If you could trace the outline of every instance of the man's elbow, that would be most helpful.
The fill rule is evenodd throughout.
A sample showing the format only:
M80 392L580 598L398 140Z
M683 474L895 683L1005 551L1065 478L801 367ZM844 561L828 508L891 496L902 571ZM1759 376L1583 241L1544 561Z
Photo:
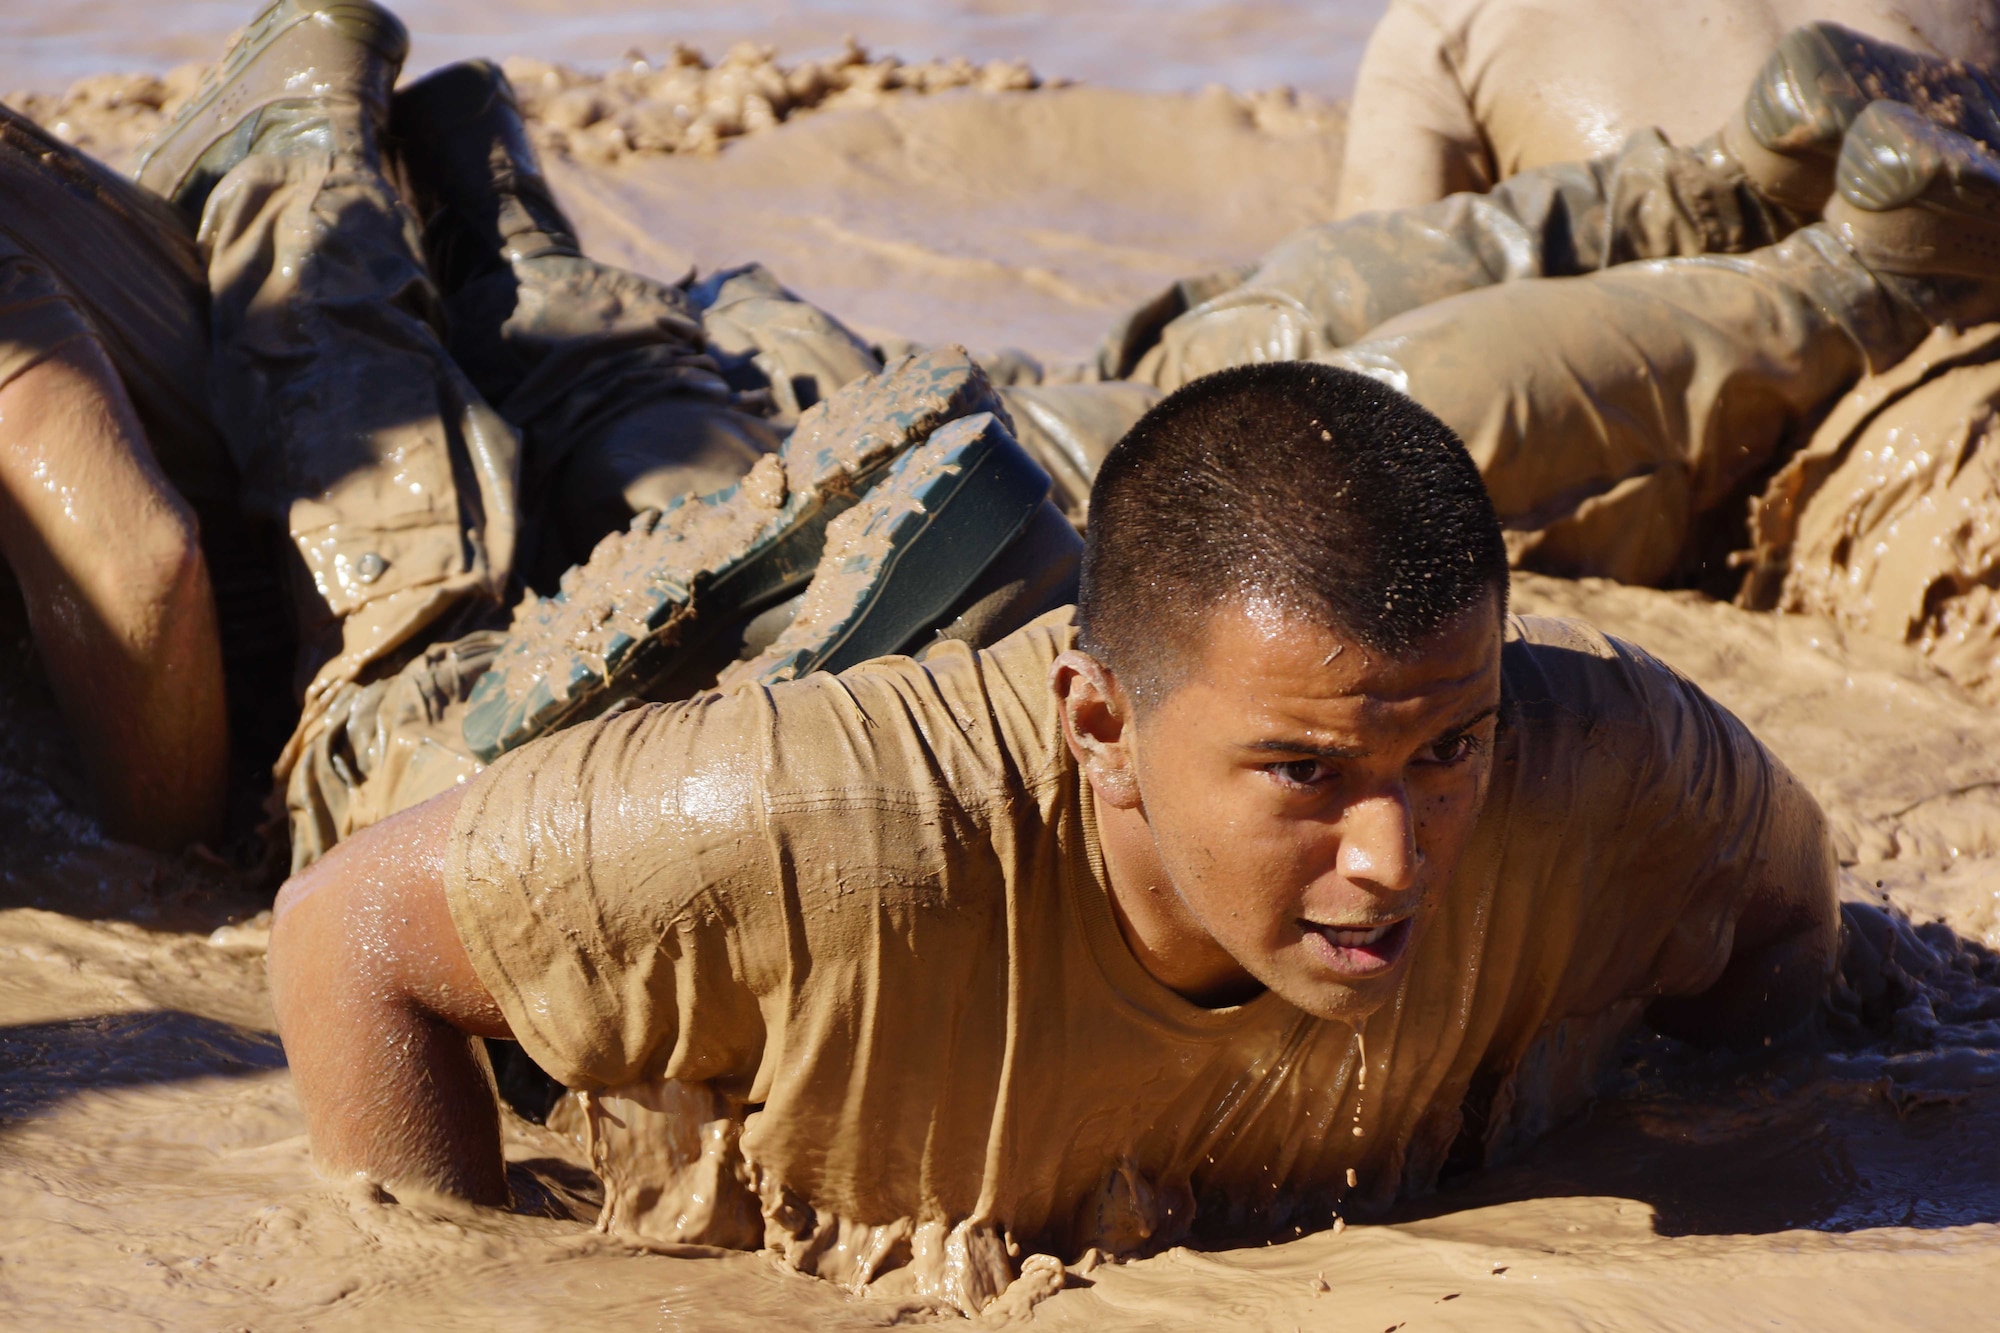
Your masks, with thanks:
M289 1049L305 1038L305 1017L315 995L323 996L332 988L340 988L346 979L338 975L351 966L342 943L347 933L340 885L325 883L324 862L286 881L276 897L266 966L278 1031Z

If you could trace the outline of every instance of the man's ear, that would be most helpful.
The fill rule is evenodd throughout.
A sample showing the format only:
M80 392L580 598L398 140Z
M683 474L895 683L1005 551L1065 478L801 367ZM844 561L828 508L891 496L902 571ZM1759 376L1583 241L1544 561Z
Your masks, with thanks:
M1139 805L1140 797L1132 753L1132 713L1130 702L1115 674L1088 653L1072 648L1060 654L1050 668L1050 684L1058 701L1066 743L1100 801L1115 808L1132 809Z

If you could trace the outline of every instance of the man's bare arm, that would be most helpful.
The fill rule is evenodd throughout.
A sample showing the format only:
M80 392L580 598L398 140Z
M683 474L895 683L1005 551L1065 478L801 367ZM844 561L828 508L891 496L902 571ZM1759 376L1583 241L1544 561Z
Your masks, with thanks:
M73 341L0 388L0 549L21 587L37 646L65 720L75 734L110 832L129 840L168 849L220 834L229 750L220 641L211 588L192 512L161 472L116 374L95 342Z
M495 1095L474 1039L511 1035L501 1011L475 972L446 906L444 868L447 839L463 791L453 790L357 834L286 885L277 899L269 968L278 1022L319 1167L330 1174L361 1173L389 1188L435 1192L502 1207L508 1202Z
M1796 1032L1815 1019L1837 962L1839 935L1837 868L1823 812L1794 776L1779 768L1771 793L1772 829L1759 880L1738 919L1730 961L1716 984L1697 996L1663 998L1652 1005L1647 1018L1660 1032L1703 1045L1756 1046Z

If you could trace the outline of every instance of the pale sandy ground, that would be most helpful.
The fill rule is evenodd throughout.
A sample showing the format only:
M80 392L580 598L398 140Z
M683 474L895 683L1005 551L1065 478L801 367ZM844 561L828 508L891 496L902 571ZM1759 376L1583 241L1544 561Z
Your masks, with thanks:
M607 1329L869 1328L917 1316L784 1272L757 1256L697 1261L631 1253L586 1226L591 1182L568 1146L526 1124L515 1126L516 1186L552 1216L434 1218L315 1183L262 987L260 901L197 861L163 862L105 844L63 804L63 747L29 675L17 606L0 612L0 972L0 1324L10 1328L546 1328L559 1321ZM1051 1328L1286 1330L1857 1328L1971 1326L1987 1319L2000 1247L2000 997L1966 955L1885 1037L1766 1069L1643 1049L1607 1099L1522 1161L1413 1206L1400 1220L1238 1251L1170 1253L1081 1275L1036 1313ZM598 252L662 275L756 258L869 331L1080 356L1117 310L1177 274L1245 257L1327 209L1339 141L1329 129L1262 130L1230 99L1074 90L993 96L968 93L816 115L736 142L716 157L638 157L604 169L555 164L556 179ZM1850 898L1888 900L1975 943L2000 944L2000 722L1902 650L1846 641L1821 621L1748 615L1683 596L1524 578L1521 608L1581 615L1654 649L1735 707L1813 787L1835 817Z

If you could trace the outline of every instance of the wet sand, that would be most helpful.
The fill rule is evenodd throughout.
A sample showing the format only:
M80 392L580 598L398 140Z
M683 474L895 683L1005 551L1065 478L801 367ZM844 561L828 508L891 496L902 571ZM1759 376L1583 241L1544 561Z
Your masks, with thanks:
M1518 609L1579 615L1654 650L1740 712L1827 804L1841 845L1844 895L1945 924L1900 953L1908 977L1831 1054L1744 1065L1642 1042L1612 1095L1519 1161L1414 1203L1394 1220L1257 1248L1165 1255L1078 1272L1034 1317L1052 1328L1638 1328L1946 1326L1978 1322L2000 1250L2000 993L1980 946L2000 946L2000 719L1914 655L1808 616L1753 615L1681 595L1526 577L1516 587ZM28 655L17 605L0 608L0 992L0 1321L11 1327L546 1327L553 1317L613 1328L875 1327L926 1315L841 1293L754 1255L696 1258L636 1253L591 1230L596 1186L572 1144L522 1121L511 1124L509 1154L524 1213L439 1216L315 1180L262 986L265 890L198 858L158 859L105 842L63 798L78 785ZM646 154L553 165L558 185L597 252L658 274L758 259L871 334L1018 344L1048 358L1080 357L1116 311L1178 274L1245 257L1328 209L1339 133L1327 124L1266 123L1241 99L1084 89L998 94L963 91L814 113L707 154Z

